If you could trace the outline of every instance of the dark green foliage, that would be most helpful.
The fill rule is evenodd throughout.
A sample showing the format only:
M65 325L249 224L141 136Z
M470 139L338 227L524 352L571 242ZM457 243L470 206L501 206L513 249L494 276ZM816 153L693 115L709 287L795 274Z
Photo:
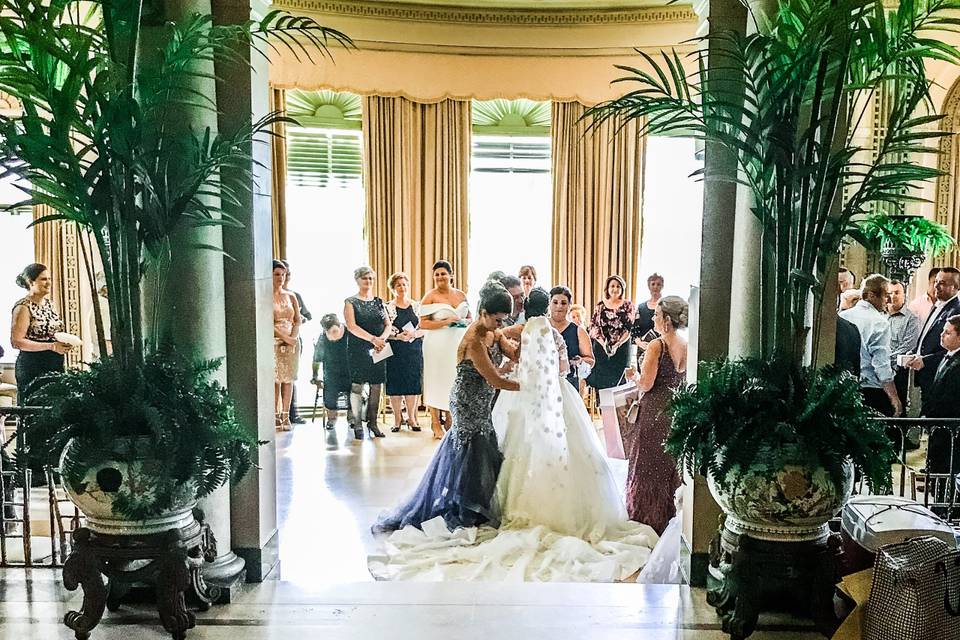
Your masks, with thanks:
M891 489L891 466L895 459L894 449L881 424L871 418L879 415L863 405L857 379L833 367L817 369L799 367L784 359L763 360L746 359L701 363L699 382L676 390L668 411L672 418L672 428L665 444L666 451L676 458L681 469L691 473L710 474L722 486L727 473L734 464L746 469L765 450L778 450L787 445L796 445L809 464L823 466L837 482L842 478L842 465L848 459L858 469L874 492L883 493Z
M857 230L856 221L883 207L901 208L922 200L918 190L941 173L924 159L939 152L938 140L947 134L935 126L942 117L933 112L925 66L929 60L960 62L960 52L941 38L942 32L958 31L960 0L901 0L892 11L876 0L782 0L770 21L756 20L764 27L756 34L712 33L707 42L699 45L686 62L675 52L663 52L659 59L639 51L645 63L642 67L620 67L627 75L617 80L630 90L621 97L598 105L587 111L594 121L611 120L618 124L639 119L646 134L697 138L724 146L737 157L741 180L753 196L752 209L762 226L760 277L761 354L802 363L809 339L808 312L811 295L820 303L842 239ZM858 134L878 96L891 106L883 121L875 123L875 144L864 146Z
M909 253L926 255L930 257L938 257L955 245L955 240L944 226L921 216L907 216L878 214L868 218L859 224L862 235L857 237L865 246L877 249L887 246Z
M52 379L33 395L34 404L50 407L28 424L25 455L30 461L57 466L61 452L71 439L75 439L73 453L61 468L65 482L78 486L88 466L114 459L127 462L146 453L153 461L158 480L155 499L147 500L140 496L123 496L114 503L118 514L134 518L163 511L183 484L196 483L196 498L205 497L229 480L237 481L253 466L258 443L239 423L231 400L222 385L210 379L220 366L220 361L190 362L169 351L147 355L144 365L128 369L118 359L108 358L91 364L89 370L71 370ZM120 446L120 457L111 456L117 446L131 438L129 447Z

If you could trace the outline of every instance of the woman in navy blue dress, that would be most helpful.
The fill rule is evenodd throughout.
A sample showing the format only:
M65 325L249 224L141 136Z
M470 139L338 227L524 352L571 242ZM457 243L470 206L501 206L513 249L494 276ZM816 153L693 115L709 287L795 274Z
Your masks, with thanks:
M395 297L386 304L387 313L393 327L393 334L390 340L393 355L386 360L386 391L394 416L395 426L390 429L395 433L405 424L414 432L422 431L417 422L418 398L422 392L423 378L423 332L419 330L419 301L409 299L410 279L403 271L390 276L388 285ZM403 407L405 403L407 416L403 419Z
M500 328L512 308L512 298L500 283L487 283L481 291L479 318L468 327L458 350L456 376L450 399L452 427L445 435L414 494L391 512L384 514L373 527L374 532L398 530L410 524L419 528L425 522L440 517L450 531L460 527L472 527L484 524L499 525L498 509L494 499L496 484L503 458L499 448L491 417L491 404L495 389L519 390L519 384L500 375L494 363L503 353L516 358L516 346L502 335Z

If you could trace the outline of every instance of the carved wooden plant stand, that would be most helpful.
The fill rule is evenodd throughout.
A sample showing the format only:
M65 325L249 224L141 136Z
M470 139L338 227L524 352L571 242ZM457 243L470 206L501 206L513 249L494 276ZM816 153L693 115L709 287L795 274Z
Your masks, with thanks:
M836 625L832 602L840 542L835 534L818 541L790 542L773 542L736 534L722 527L711 548L711 569L714 574L708 581L707 601L721 618L722 630L736 640L743 640L754 632L761 610L786 610L803 617L810 616L820 631L832 635Z
M115 611L119 608L120 600L132 584L147 583L155 585L157 608L163 627L176 640L184 640L187 630L195 626L195 614L186 608L186 598L190 597L201 611L205 611L218 596L216 587L207 587L201 573L204 563L213 561L217 554L215 539L200 510L194 510L194 522L185 527L148 535L106 535L83 527L74 532L72 550L63 567L64 586L71 591L81 587L83 591L82 610L67 612L63 623L75 632L76 640L87 640L101 619L105 608Z

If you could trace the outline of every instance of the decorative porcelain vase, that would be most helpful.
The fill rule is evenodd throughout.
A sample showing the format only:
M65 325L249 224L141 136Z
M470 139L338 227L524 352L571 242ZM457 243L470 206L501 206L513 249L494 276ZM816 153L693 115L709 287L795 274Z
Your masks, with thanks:
M140 519L131 519L115 512L114 506L118 498L131 504L152 499L159 485L157 478L157 462L139 453L146 449L140 442L144 439L118 438L112 452L114 459L89 466L82 474L82 478L74 482L64 477L64 487L71 501L83 512L89 528L99 533L115 535L147 535L187 526L193 521L193 509L196 504L194 482L188 482L175 485L171 509ZM65 448L61 457L61 466L76 453L76 440L71 440Z
M838 513L851 495L853 486L853 465L848 462L844 465L842 482L836 482L824 467L809 465L794 447L785 447L779 451L770 450L759 452L754 463L745 469L735 465L728 473L722 489L711 474L707 481L712 494L726 514L725 527L732 532L764 540L797 542L824 539L828 534L828 521Z

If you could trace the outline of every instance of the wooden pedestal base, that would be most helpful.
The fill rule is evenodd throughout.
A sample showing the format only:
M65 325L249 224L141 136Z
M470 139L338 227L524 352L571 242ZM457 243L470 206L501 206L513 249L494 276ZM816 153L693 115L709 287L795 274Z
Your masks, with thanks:
M834 535L819 541L801 542L772 542L739 535L722 527L711 548L710 574L708 580L707 602L714 607L721 618L723 631L736 640L747 638L755 629L760 612L764 610L788 611L799 616L812 618L820 631L831 635L836 625L832 602L836 577L836 559L840 545L839 537Z
M74 532L72 551L64 564L63 577L65 587L71 591L81 587L83 591L83 603L80 611L69 611L64 618L64 624L75 632L76 640L87 640L101 619L105 608L115 611L130 585L137 583L155 584L157 608L163 627L176 640L184 640L187 630L195 626L195 615L185 607L187 596L194 600L198 608L204 612L217 597L216 588L210 588L204 582L201 571L205 562L211 562L217 557L216 542L200 511L194 510L195 521L188 526L155 534L138 536L108 535L81 528ZM108 584L104 583L103 576L107 576Z

